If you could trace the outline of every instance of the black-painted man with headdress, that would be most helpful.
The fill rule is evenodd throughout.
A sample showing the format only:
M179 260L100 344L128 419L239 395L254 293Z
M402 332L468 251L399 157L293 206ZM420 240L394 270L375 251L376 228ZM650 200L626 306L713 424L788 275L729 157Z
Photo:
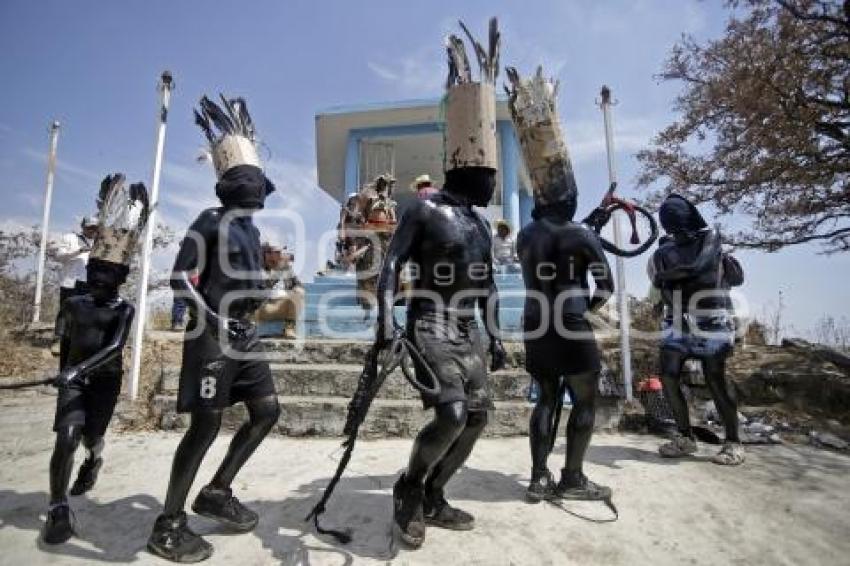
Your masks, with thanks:
M533 220L518 234L517 245L526 291L523 319L527 369L539 386L540 394L530 420L530 443L532 459L531 479L526 496L532 503L547 498L602 500L610 498L610 489L590 481L583 472L583 462L593 431L599 374L601 368L599 352L592 328L585 315L600 308L609 298L614 285L598 234L586 225L572 221L577 207L578 190L556 107L557 84L543 77L541 68L530 79L521 78L514 69L508 67L509 89L509 106L533 189L534 199ZM568 391L573 404L567 425L566 461L558 483L554 482L546 462L554 444L557 401L564 388ZM595 289L591 295L589 288L589 277L594 279Z
M173 269L171 284L173 291L187 301L190 314L183 350L177 410L191 415L190 424L175 453L163 512L157 519L147 545L151 552L176 562L198 562L212 555L212 546L188 527L184 504L203 458L220 430L223 409L240 401L245 404L249 418L234 435L226 455L210 482L202 488L191 507L194 512L217 520L234 532L250 532L258 523L258 515L238 501L231 488L235 476L275 424L281 413L268 363L259 359L257 333L253 317L262 300L266 283L259 232L252 219L275 187L264 174L257 152L254 127L243 99L223 99L221 108L204 96L195 115L211 146L211 156L218 179L214 190L222 205L204 210L194 221L180 246ZM197 284L192 284L192 274L198 270Z
M60 311L62 352L60 372L55 384L59 389L54 425L56 440L50 463L50 503L43 538L47 544L66 542L74 534L67 494L75 452L81 441L88 452L70 491L70 495L81 495L93 488L103 463L104 436L116 405L121 388L123 369L122 354L134 315L134 306L118 295L119 288L126 280L138 240L147 222L149 207L147 192L142 183L125 186L122 173L106 177L102 183L98 201L97 233L86 266L86 290L84 294L70 297L63 301Z
M423 543L426 524L457 530L470 530L475 522L472 515L447 503L444 487L468 457L487 422L487 410L493 405L487 395L487 349L492 355L491 371L504 365L504 351L498 336L498 297L492 274L491 232L487 221L473 208L488 206L496 186L497 150L494 84L498 69L499 36L495 18L490 23L489 52L473 41L481 69L481 82L474 82L462 41L453 35L448 39L449 73L445 103L445 182L443 190L426 200L415 199L402 217L390 244L378 286L378 340L389 341L394 333L392 311L399 287L399 274L406 261L416 266L408 303L406 332L423 358L415 361L417 380L427 382L433 374L440 387L422 395L425 408L434 408L434 418L418 433L407 468L393 488L394 526L403 541L416 548ZM483 313L489 347L475 317L477 308Z

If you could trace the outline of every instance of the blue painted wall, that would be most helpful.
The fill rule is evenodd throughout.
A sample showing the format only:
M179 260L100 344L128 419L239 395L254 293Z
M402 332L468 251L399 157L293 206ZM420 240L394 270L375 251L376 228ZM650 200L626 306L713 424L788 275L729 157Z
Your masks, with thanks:
M503 217L509 221L516 231L530 221L530 196L519 190L518 177L521 155L513 125L510 120L498 120L497 125L497 132L500 137L501 146L500 165L502 169L502 197ZM442 131L442 125L439 121L416 124L387 126L353 129L348 132L345 166L345 193L350 194L358 190L360 161L359 146L360 142L368 139L430 134Z

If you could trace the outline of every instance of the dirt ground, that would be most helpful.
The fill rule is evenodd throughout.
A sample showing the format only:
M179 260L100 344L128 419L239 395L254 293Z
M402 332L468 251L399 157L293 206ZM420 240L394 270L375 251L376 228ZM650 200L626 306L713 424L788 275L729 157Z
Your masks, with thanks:
M234 486L240 499L261 514L260 525L251 535L228 535L209 520L191 516L191 525L215 545L215 555L208 564L566 564L846 564L850 555L850 457L809 447L784 445L749 447L747 464L736 469L718 467L706 461L715 447L704 447L698 458L674 462L661 460L655 453L659 438L638 435L598 434L589 452L586 471L591 478L613 487L621 515L618 523L592 524L547 504L529 505L522 501L530 463L526 438L482 440L466 466L449 485L448 497L477 516L476 530L464 533L430 529L423 548L415 552L398 546L390 537L391 486L410 449L410 440L361 442L324 518L327 526L352 527L354 540L346 546L318 535L303 520L335 468L339 442L332 440L269 438L242 472ZM145 542L164 495L170 461L180 435L168 433L117 433L109 436L101 479L91 495L72 500L80 536L61 546L47 547L38 541L47 502L47 469L52 440L53 396L31 393L0 399L0 564L82 564L111 563L166 564L144 551ZM218 439L200 473L196 490L211 475L226 449L228 437ZM600 518L610 516L601 503L578 503L568 506L574 512ZM556 470L563 460L563 442L559 443L549 465Z

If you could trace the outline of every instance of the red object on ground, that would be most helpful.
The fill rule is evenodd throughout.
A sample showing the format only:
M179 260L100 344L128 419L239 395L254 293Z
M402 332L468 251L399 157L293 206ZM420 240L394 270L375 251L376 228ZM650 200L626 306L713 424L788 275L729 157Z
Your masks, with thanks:
M650 376L650 377L641 381L638 386L638 390L643 392L646 391L662 391L662 384L660 378L657 376Z

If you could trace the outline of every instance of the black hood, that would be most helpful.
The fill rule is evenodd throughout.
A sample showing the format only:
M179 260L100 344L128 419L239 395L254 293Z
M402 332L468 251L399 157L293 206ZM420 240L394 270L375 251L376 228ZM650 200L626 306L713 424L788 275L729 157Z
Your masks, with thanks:
M707 224L697 208L689 201L680 195L674 194L670 194L662 204L659 211L659 217L661 225L668 234L682 234L693 233L703 229L707 228Z
M566 220L573 220L575 214L577 209L577 202L576 193L569 194L563 193L560 200L546 204L537 201L534 208L531 213L532 219L537 220L545 218L549 218L561 221Z
M489 204L495 191L496 183L496 169L482 167L463 167L446 171L443 191L450 193L458 204L479 206L483 207Z
M252 165L240 165L227 170L215 186L216 195L225 207L234 208L259 209L264 207L265 198L275 190L273 183L266 177L261 169Z

